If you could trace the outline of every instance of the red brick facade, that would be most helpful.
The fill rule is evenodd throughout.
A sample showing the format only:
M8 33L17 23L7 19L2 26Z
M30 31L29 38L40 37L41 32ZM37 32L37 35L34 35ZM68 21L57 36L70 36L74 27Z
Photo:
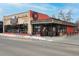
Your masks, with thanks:
M36 12L38 16L38 20L46 20L50 18L48 15L41 13ZM32 18L34 11L31 11L30 9L30 15Z

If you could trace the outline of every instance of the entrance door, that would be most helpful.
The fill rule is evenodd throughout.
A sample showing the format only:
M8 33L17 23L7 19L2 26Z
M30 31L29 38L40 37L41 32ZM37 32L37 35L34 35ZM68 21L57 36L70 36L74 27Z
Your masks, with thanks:
M41 30L41 35L44 36L56 36L56 27L54 26L51 25L53 24L45 24L47 25L42 25Z
M33 33L32 34L34 35L38 35L39 34L40 36L41 26L39 25L33 25Z

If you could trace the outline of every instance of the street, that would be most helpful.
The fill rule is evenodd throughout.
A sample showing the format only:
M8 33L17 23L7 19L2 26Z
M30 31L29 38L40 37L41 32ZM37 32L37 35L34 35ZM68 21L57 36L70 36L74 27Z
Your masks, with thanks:
M11 40L11 38L9 39L5 37L0 36L0 56L79 56L79 45L78 45L79 43L78 43L79 41L78 39L79 37L77 36L76 40L74 35L73 38L71 37L68 38L68 37L62 40L55 41L51 41L37 40L31 40L29 39L21 41L23 40ZM75 44L77 41L78 44Z

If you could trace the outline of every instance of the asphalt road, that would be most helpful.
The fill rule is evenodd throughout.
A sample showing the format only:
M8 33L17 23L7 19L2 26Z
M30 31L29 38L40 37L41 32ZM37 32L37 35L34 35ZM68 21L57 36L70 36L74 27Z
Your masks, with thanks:
M71 44L71 41L73 41L72 43L74 43L74 41L76 42L79 42L79 40L77 39L78 41L76 41L73 39L71 41L66 40L67 38L64 39L64 40L61 40L61 41L53 41L53 42L48 42L48 41L41 41L41 40L30 40L31 39L23 40L23 41L22 40L12 40L12 38L9 39L5 37L0 37L0 56L79 56L79 45L78 44ZM65 44L64 42L66 42ZM69 37L70 40L70 37ZM67 42L69 42L67 43ZM74 40L74 41L73 40Z

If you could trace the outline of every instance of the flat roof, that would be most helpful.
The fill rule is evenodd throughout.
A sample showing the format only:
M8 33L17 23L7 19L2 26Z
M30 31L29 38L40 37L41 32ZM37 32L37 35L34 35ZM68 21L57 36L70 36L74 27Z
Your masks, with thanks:
M27 12L19 12L21 13L16 13L9 15L3 16L6 17L17 15L25 13L29 13Z

